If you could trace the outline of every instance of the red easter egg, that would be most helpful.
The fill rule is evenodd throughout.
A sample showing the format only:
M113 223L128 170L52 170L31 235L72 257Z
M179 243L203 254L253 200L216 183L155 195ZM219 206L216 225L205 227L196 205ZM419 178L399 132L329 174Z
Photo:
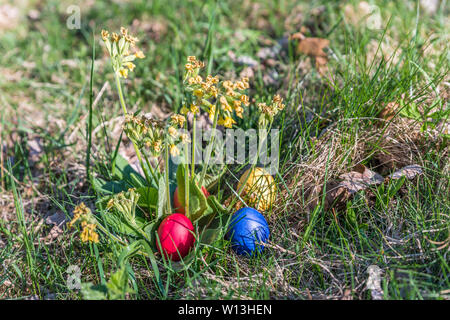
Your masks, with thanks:
M174 210L178 212L179 213L185 214L185 209L182 205L178 197L178 187L175 189L173 202L174 206ZM203 185L201 188L201 189L205 196L208 197L210 196L209 192L207 190Z
M158 234L162 249L162 251L158 241L156 241L158 249L161 254L163 250L165 255L173 261L178 261L189 253L195 242L193 223L183 214L179 213L175 213L165 218L161 223L158 229Z

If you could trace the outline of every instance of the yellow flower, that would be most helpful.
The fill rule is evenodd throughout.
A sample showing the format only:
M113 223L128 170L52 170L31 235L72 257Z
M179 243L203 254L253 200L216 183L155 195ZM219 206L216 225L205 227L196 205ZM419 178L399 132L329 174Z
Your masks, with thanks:
M195 63L197 61L195 56L188 56L187 59L188 63L189 62Z
M236 92L231 89L227 89L226 94L226 95L230 97L234 97L236 96Z
M180 138L183 143L188 143L190 142L190 138L188 134L184 133L180 135Z
M273 106L267 106L266 103L258 103L258 109L263 113L270 116L274 116L275 114L275 110Z
M212 96L216 98L217 98L218 94L218 89L214 86L213 85L209 87L208 93Z
M232 108L228 103L227 99L223 96L221 96L219 100L219 101L221 104L222 109L225 111L231 112L232 110Z
M139 50L134 54L136 58L142 59L146 57L145 56L144 53L140 50Z
M206 82L202 82L201 85L201 86L204 91L205 92L209 91L210 85L210 84Z
M119 75L124 78L127 78L128 74L128 70L124 68L120 68L122 69L119 69Z
M108 40L109 36L109 32L105 30L102 30L101 34L103 41L104 41Z
M176 155L177 157L180 153L180 151L173 143L170 147L170 154L175 157Z
M197 89L193 91L193 94L198 97L201 98L204 94L203 90L201 89Z
M191 72L194 70L194 65L189 63L185 65L185 67L186 71Z
M132 62L128 62L123 65L126 67L131 71L133 71L135 67L135 63L134 65Z
M215 105L211 105L211 106L208 111L209 117L211 121L213 121L216 109L216 106Z
M212 77L214 76L208 75L206 79L206 82L210 84L216 84L220 81L219 80L218 76Z
M195 68L203 68L205 67L205 63L200 61L196 61L195 64Z
M119 35L114 32L113 32L111 37L113 41L114 42L120 41L119 40Z
M196 84L196 80L195 77L191 77L189 78L188 79L188 83L191 85Z
M189 110L184 104L180 110L180 113L184 115L186 115L189 111Z
M221 125L222 125L227 128L232 128L232 125L236 123L233 118L232 118L228 116L226 116L223 120L223 118L218 121L218 124Z
M190 109L191 112L195 115L199 113L199 107L193 104L191 104Z
M111 198L108 202L106 208L107 210L111 209L114 205L114 198Z
M82 202L74 208L73 215L74 213L73 219L68 223L69 227L72 227L76 221L80 219L81 218L85 217L91 212L89 208Z
M181 128L183 126L185 121L186 121L186 118L182 115L177 114L172 116L171 115L171 119L174 124L178 124Z
M245 90L246 88L245 84L243 83L245 82L239 81L234 84L234 89L241 90Z
M249 106L250 102L249 104L249 100L248 96L244 95L241 95L240 99L242 103L246 106Z
M156 139L153 143L153 145L152 145L154 150L159 153L161 150L162 141L159 138L157 141Z
M282 103L283 99L279 96L281 95L276 94L273 98L273 103Z
M128 34L128 30L123 27L122 28L121 26L120 31L123 36L127 36Z
M83 220L82 225L83 229L80 237L83 242L87 242L88 241L96 243L100 242L99 241L99 237L95 230L96 229L96 225L94 224L90 224L84 221Z
M243 117L243 113L244 109L241 107L237 107L235 110L237 116L242 119Z
M231 89L233 88L233 84L232 81L228 80L227 80L222 83L224 84L222 84L225 89Z
M177 129L171 126L170 126L168 130L169 135L173 137L174 138L178 137L177 136Z
M245 89L248 89L249 87L249 78L247 77L243 77L241 80L244 85Z
M124 35L125 40L130 43L131 46L134 47L136 42L140 41L139 40L139 39L130 35L126 35L125 37Z

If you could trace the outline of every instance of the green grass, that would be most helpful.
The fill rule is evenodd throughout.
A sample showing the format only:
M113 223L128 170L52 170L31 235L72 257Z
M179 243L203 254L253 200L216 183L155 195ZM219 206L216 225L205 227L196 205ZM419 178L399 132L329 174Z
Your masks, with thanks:
M345 292L354 299L372 299L366 285L368 267L375 264L383 270L382 285L385 299L448 299L450 295L449 239L450 235L448 140L438 123L448 122L447 99L449 87L448 12L445 0L434 15L427 14L413 1L369 1L380 9L383 29L373 29L349 21L344 12L344 1L304 1L297 7L297 1L143 1L115 2L97 1L81 10L81 30L69 30L66 25L68 1L35 1L20 9L23 20L12 30L0 30L0 102L2 106L1 139L3 145L0 209L0 299L44 298L80 299L81 292L67 288L67 268L72 265L80 266L83 282L105 284L117 270L117 255L120 249L104 238L96 245L80 243L78 230L66 230L52 241L48 238L52 228L42 220L59 211L69 217L79 202L93 203L96 198L86 174L87 160L92 174L111 175L110 163L120 134L112 125L98 127L104 122L120 116L121 111L109 62L99 42L101 29L117 30L122 26L132 26L135 19L140 23L134 30L146 55L124 86L124 93L130 110L176 112L181 108L183 67L186 56L196 55L206 62L211 73L236 78L245 67L233 61L228 53L255 58L262 48L270 48L279 40L306 27L306 36L330 39L328 67L332 80L320 76L310 58L296 52L294 43L285 46L282 55L275 55L276 66L260 64L251 80L250 96L260 101L279 92L285 98L286 108L273 125L281 129L280 171L276 177L279 193L277 204L270 213L271 243L264 253L252 259L236 256L222 236L209 247L195 247L196 259L186 271L178 272L158 257L160 284L149 259L134 257L127 266L133 293L127 298L148 299L208 298L277 299L342 298ZM359 192L341 206L330 209L322 197L308 212L309 192L311 185L321 187L360 163L385 175L393 170L382 159L383 152L399 160L399 165L420 164L425 173L405 182L396 190L394 181ZM392 120L379 122L375 119L386 103L402 101L406 112L416 103L420 110L434 109L414 120L399 112ZM226 196L236 183L242 167L231 165L220 185ZM257 127L256 107L253 103L251 109L237 125L245 129ZM37 138L43 146L34 162L30 142ZM25 14L36 7L41 14L37 20L27 18ZM95 105L95 100L106 80L109 86ZM267 83L267 74L277 74L275 83ZM289 22L301 12L301 23ZM91 76L93 44L95 48L94 68Z

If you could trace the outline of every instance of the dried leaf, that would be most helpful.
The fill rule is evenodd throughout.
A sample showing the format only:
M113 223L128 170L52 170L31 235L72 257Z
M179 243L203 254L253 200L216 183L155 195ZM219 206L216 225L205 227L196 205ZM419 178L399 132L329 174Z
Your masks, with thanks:
M345 288L343 295L340 300L353 300L352 294L352 290L348 288L346 290Z
M48 235L43 239L46 244L50 243L57 238L64 232L63 229L58 226L55 225L50 231Z
M323 77L328 71L327 63L328 63L327 55L324 51L325 48L329 46L330 40L322 38L306 37L300 32L292 35L289 39L294 39L299 40L299 43L297 49L298 52L309 56L315 58L315 64L318 71Z
M390 120L393 118L397 111L399 107L399 104L396 102L389 102L380 112L378 115L378 118L387 119L385 120Z
M345 188L349 191L350 195L351 194L355 193L361 190L365 190L369 185L380 184L384 181L383 177L379 174L368 169L364 166L359 166L354 169L359 171L354 171L341 175L340 178L344 180L338 185Z
M423 172L422 168L418 165L413 164L415 165L409 165L402 168L389 175L389 178L394 179L399 179L403 177L404 176L408 179L412 179L417 175L419 175L423 173Z
M304 39L300 41L297 48L298 52L314 57L322 57L326 58L327 56L323 49L329 46L329 41L328 39L318 38L309 38L305 37Z
M41 138L35 138L31 140L28 140L27 142L29 150L29 156L31 161L34 162L38 162L41 157L44 151Z
M45 223L50 225L54 225L58 227L62 228L68 220L66 217L66 215L62 212L59 211L51 215L46 218Z
M16 28L20 21L20 11L18 7L15 7L8 4L5 4L0 6L0 31L7 30L11 30L15 28Z
M240 72L240 76L241 78L245 77L249 78L253 78L255 73L254 72L253 68L251 67L247 67L245 68Z
M316 57L315 61L316 67L319 73L323 76L328 73L328 68L327 63L328 61L326 57Z

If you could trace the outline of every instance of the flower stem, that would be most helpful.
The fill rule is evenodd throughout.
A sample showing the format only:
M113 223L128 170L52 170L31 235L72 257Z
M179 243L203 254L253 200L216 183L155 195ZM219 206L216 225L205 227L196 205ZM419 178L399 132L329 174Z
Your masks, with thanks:
M185 156L185 165L184 163L185 169L185 214L188 218L190 217L189 212L189 157L188 152L189 154L189 149L188 142L185 142L184 150Z
M118 75L116 71L114 74L115 76L116 84L119 96L120 103L123 111L124 115L128 114L123 94L120 80ZM137 146L134 141L132 141L133 145L134 148L140 164L145 175L148 183L149 185L151 184L151 180L145 167L142 158L139 148Z
M202 170L200 179L199 184L200 188L203 184L203 181L206 174L207 168L208 167L212 151L212 145L213 141L215 138L215 133L217 125L218 120L219 112L218 108L216 107L214 115L213 126L213 130L210 137L206 152L207 152L206 162L203 167Z
M193 122L193 130L192 143L192 147L191 166L191 178L194 179L195 169L195 148L196 130L196 117L194 113Z
M169 181L169 145L166 141L165 154L165 181L166 189L167 209L167 214L171 214L171 199Z

